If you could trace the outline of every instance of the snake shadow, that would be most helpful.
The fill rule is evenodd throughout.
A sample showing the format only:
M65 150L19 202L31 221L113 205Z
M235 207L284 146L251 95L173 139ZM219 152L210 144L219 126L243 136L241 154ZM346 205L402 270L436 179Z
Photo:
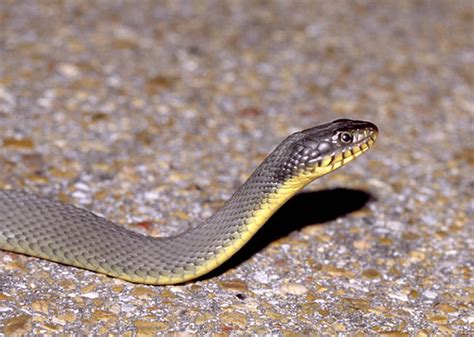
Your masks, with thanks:
M363 208L367 203L375 199L372 195L364 191L355 189L336 188L332 189L313 192L307 192L299 193L282 206L250 240L246 245L223 264L209 273L199 278L199 280L204 280L218 276L229 270L238 266L266 247L272 242L288 235L292 232L309 225L320 224L334 220L340 217Z

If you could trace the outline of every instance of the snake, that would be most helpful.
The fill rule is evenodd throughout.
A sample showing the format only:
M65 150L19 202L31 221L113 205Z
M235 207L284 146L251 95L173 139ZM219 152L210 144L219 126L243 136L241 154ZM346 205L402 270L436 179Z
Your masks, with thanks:
M345 165L369 149L375 142L378 135L378 127L371 122L345 119L340 119L291 134L274 149L220 208L208 218L180 234L167 237L155 237L143 235L116 224L85 209L33 193L21 190L0 189L0 250L23 254L92 271L136 283L160 285L181 283L198 278L220 266L249 241L252 237L285 202L309 183Z

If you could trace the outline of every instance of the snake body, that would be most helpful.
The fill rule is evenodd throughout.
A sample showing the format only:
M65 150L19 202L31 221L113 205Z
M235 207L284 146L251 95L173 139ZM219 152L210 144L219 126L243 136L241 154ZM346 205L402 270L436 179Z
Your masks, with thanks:
M377 126L368 122L343 119L295 133L286 138L257 168L243 185L239 187L223 207L199 225L177 236L162 238L149 237L130 231L94 214L90 211L34 194L15 190L0 190L0 249L29 255L106 274L133 282L151 284L168 284L179 283L199 277L220 265L241 248L269 218L278 209L291 197L310 182L346 164L364 152L375 142L378 133Z

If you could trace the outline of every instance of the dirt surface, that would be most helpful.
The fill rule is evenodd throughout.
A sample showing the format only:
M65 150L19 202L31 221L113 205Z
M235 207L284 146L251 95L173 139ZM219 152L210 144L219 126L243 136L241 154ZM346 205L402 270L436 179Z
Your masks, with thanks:
M310 186L280 211L249 246L229 263L205 279L178 286L143 286L26 256L0 251L0 330L6 335L62 334L143 336L160 334L228 336L273 334L279 336L338 335L385 335L390 336L467 335L473 332L473 174L474 9L471 1L137 1L7 1L0 1L0 189L24 189L82 206L142 234L165 236L180 233L216 211L276 144L292 132L343 117L375 122L381 134L375 147L352 164Z

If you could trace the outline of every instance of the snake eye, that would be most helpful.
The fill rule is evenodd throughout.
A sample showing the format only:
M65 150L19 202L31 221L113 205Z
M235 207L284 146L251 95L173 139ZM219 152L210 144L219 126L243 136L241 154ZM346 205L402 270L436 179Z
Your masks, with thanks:
M348 144L346 143L351 143L353 140L352 134L348 132L341 132L339 135L339 140L343 143Z

